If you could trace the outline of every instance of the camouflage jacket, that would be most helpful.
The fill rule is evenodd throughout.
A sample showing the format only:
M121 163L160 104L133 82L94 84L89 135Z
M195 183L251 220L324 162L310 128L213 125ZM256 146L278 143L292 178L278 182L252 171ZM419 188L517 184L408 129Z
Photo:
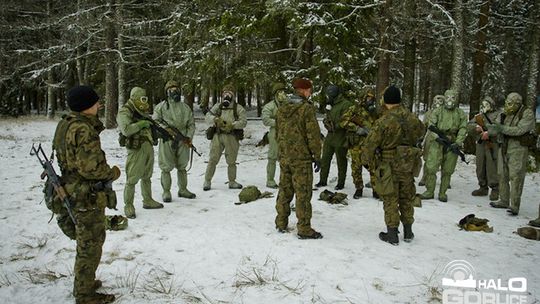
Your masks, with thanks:
M57 160L62 173L62 179L67 184L94 184L99 181L107 181L113 179L114 175L113 171L107 163L104 151L102 150L99 135L104 128L102 123L97 116L88 115L77 112L72 112L62 118L57 127L53 142L53 149L56 150ZM68 192L70 187L65 187Z
M363 104L357 103L346 110L341 119L339 125L347 131L347 141L349 147L357 147L362 145L366 136L361 136L356 133L358 127L363 127L369 130L371 129L376 119L376 115L371 115L365 108Z
M365 140L362 152L362 163L372 167L379 161L376 159L388 152L392 152L399 146L415 147L424 135L426 128L424 124L412 113L407 108L400 106L384 111L382 117L377 120Z
M294 95L288 103L279 107L276 119L276 129L278 144L278 158L282 161L320 161L321 155L321 150L320 129L316 117L316 112L315 107L304 98Z

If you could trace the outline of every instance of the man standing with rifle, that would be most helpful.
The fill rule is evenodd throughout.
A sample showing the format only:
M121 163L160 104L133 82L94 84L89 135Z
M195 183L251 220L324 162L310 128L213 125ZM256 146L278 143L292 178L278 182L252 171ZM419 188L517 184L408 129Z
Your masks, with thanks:
M150 112L150 106L144 89L139 87L135 87L131 89L129 101L119 110L117 117L118 127L121 133L120 137L125 139L119 143L127 148L128 154L126 164L126 184L124 190L124 210L126 217L131 219L136 218L134 205L135 185L140 181L144 209L154 209L163 208L163 204L156 201L152 198L151 179L153 173L154 155L153 145L154 140L151 129L151 123L143 118Z
M95 189L96 184L109 183L119 178L120 170L117 166L110 167L107 163L104 152L101 148L99 133L105 128L97 116L100 105L98 95L90 86L78 86L69 90L67 97L67 102L72 112L62 118L57 127L53 142L53 148L56 152L58 164L61 171L65 190L70 198L76 223L66 214L59 213L58 224L66 234L77 242L74 270L74 286L73 293L77 304L94 303L112 303L115 299L115 295L96 293L102 282L95 279L95 274L102 255L102 246L105 240L106 231L105 226L105 207L114 208L115 198L114 193L109 193Z
M159 152L158 161L161 172L161 183L163 190L162 198L164 202L172 202L171 191L172 182L170 172L176 168L177 172L178 197L193 199L197 196L186 188L188 183L186 169L190 159L190 151L191 143L195 130L195 124L192 110L187 104L181 101L181 95L180 90L176 81L170 80L165 84L165 90L167 95L167 99L156 106L153 116L154 120L163 122L184 135L188 139L181 142L173 140L166 140L160 137L159 144Z
M468 132L472 134L476 141L476 174L480 187L472 192L472 196L487 196L490 188L492 189L489 198L492 202L499 199L499 179L497 171L497 162L498 146L496 143L496 136L489 135L487 131L487 125L495 122L500 112L495 108L495 103L491 97L487 96L482 101L480 107L480 112L471 119L468 124Z
M434 198L434 194L436 179L436 174L439 168L442 164L441 173L441 180L438 198L440 202L447 202L448 198L446 192L450 184L451 176L455 169L459 153L463 161L465 155L460 151L466 136L467 130L466 128L468 120L466 114L458 106L457 94L455 90L450 89L445 92L445 101L444 106L435 109L428 122L428 129L439 136L434 143L430 145L427 154L426 162L424 167L426 171L426 191L419 196L423 199L430 199Z

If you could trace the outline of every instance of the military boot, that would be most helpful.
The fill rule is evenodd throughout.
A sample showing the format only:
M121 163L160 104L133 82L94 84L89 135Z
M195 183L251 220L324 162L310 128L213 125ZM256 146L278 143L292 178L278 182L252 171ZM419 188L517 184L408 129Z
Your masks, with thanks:
M203 184L203 190L205 191L209 191L211 188L211 182L207 180L205 180Z
M501 200L494 202L490 202L490 206L494 208L496 208L505 209L509 207L509 203Z
M152 198L151 191L151 180L149 179L141 179L140 184L141 182L141 189L143 200L143 208L146 209L156 209L163 208L163 204L160 203L156 201Z
M438 197L439 201L443 202L447 202L448 200L448 198L446 192L449 187L451 178L451 175L443 175L441 178L441 182L439 190L439 194Z
M124 212L126 217L130 219L132 219L136 218L136 216L135 209L133 204L134 200L135 189L135 185L130 184L126 184L124 190Z
M93 295L82 297L76 299L76 304L104 304L111 303L115 301L115 296L111 294L94 293Z
M489 200L491 201L495 201L499 199L499 193L498 188L492 188L491 192L489 196Z
M327 182L321 181L319 181L316 185L315 183L315 187L319 188L321 187L325 187L327 186Z
M177 173L179 191L178 192L178 197L184 197L182 198L192 199L196 198L196 195L188 190L187 187L187 182L188 184L187 177L187 171L185 170L178 170Z
M344 189L344 185L342 184L337 184L334 189L336 190L340 190Z
M486 186L481 186L480 188L473 191L471 192L472 196L487 196L489 191L489 188Z
M411 242L414 238L414 234L412 231L412 224L403 224L404 230L404 241L407 242Z
M383 241L389 243L393 245L399 245L398 232L398 228L395 228L387 227L387 232L380 232L379 234L379 238Z
M237 169L236 164L234 164L228 166L228 176L229 184L228 182L229 188L230 189L242 189L243 187L241 184L236 182Z
M354 199L358 199L362 197L363 195L363 189L356 189L356 190L353 196Z
M269 159L267 165L267 180L266 185L268 188L272 188L274 189L278 188L278 186L274 179L275 175L276 167L276 161L274 160Z
M425 180L425 174L423 174L421 179L420 180L418 184L420 186L424 186L426 185Z
M424 200L429 199L433 199L434 197L434 196L433 192L429 192L427 189L426 191L419 195L420 198Z
M162 196L162 200L166 203L171 202L172 200L171 192L170 191L172 182L170 172L161 171L161 184L163 191Z
M439 193L438 198L439 201L442 202L447 202L448 200L448 196L444 193Z
M426 190L424 193L420 194L420 198L425 200L426 199L433 199L434 197L435 184L436 182L435 180L436 176L434 175L430 175L426 174L426 179L425 177L426 185Z
M538 227L540 227L540 215L537 219L529 221L529 223L527 223L531 226Z
M310 230L304 233L300 233L300 232L297 234L299 239L322 239L323 237L323 235L319 232L318 232L311 228Z

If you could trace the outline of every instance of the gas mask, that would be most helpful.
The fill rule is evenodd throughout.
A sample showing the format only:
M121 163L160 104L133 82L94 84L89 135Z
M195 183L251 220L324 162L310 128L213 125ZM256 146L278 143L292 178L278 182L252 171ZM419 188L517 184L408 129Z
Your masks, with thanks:
M376 110L376 100L374 95L370 93L368 93L365 99L364 104L365 109L370 113L374 113Z
M517 113L520 108L522 104L522 98L520 94L513 92L508 95L505 101L504 108L504 110L505 114L510 115Z
M480 113L481 113L485 114L490 112L494 110L492 105L488 100L484 99L481 103L480 108Z
M436 95L435 97L434 95L432 106L434 109L438 108L444 104L445 102L445 97L442 95Z
M445 93L445 100L444 107L449 110L452 110L456 108L458 104L456 97L456 92L453 90L447 90Z
M227 92L223 94L223 101L222 103L223 107L229 107L232 102L233 97L231 93L229 92Z
M328 87L327 85L325 92L328 99L328 104L332 105L333 104L340 93L340 90L338 86L334 85L329 85Z
M168 90L167 94L169 98L170 98L176 102L182 101L181 100L181 95L179 90L175 88L173 89Z
M275 99L279 105L285 104L287 101L287 96L284 90L280 90L275 93Z
M142 96L138 99L133 101L135 107L137 111L141 112L139 113L144 113L146 114L150 112L150 106L148 102L148 97L146 96Z

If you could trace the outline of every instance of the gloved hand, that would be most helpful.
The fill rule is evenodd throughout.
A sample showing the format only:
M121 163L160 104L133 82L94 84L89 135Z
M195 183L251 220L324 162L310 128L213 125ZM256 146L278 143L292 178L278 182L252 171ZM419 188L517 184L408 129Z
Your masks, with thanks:
M152 125L151 124L148 120L141 120L137 122L136 121L137 126L141 129L148 128Z
M488 133L492 135L496 135L502 131L502 125L498 123L494 123L496 124L489 124L487 125Z
M112 172L113 176L111 180L114 181L118 179L120 177L121 173L120 168L116 165L111 168L112 170Z
M234 128L233 124L229 123L226 123L224 120L224 125L221 129L225 132L228 133L232 132Z
M368 134L369 130L366 128L358 126L356 132L356 134L360 136L364 136Z
M314 169L315 173L318 173L320 171L321 167L321 165L320 160L315 160L313 161Z
M220 117L216 117L214 120L214 122L216 126L217 127L221 129L225 129L224 128L226 125L226 121L225 121Z

